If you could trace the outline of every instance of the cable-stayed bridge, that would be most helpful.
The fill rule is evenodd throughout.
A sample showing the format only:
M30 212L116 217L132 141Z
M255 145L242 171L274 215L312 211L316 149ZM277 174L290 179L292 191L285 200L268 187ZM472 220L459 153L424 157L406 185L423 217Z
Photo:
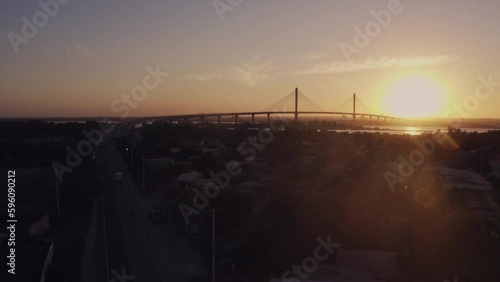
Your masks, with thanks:
M215 118L219 124L222 119L232 119L236 124L240 122L242 117L250 117L253 124L256 117L266 117L269 124L273 115L293 115L295 122L299 122L299 115L324 115L337 116L344 120L352 120L353 123L357 121L373 121L371 120L398 122L404 120L404 118L374 114L369 109L355 94L343 102L334 109L330 111L324 109L317 104L301 92L296 88L295 90L263 110L259 111L236 112L224 113L204 113L190 114L174 115L144 118L144 120L164 120L172 122L177 121L182 121L187 122L195 120L203 123L209 118Z

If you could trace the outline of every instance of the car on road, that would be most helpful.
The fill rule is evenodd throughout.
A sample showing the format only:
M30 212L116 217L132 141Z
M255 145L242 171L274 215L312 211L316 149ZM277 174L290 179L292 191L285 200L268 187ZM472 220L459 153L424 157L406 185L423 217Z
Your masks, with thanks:
M120 172L116 172L115 175L115 181L117 182L121 182L123 178L123 174Z
M180 202L181 202L179 198L175 198L167 202L158 202L150 205L148 209L148 218L151 223L167 223L172 224L178 221L183 218L179 211L178 206Z
M165 223L167 220L167 211L165 207L165 206L160 203L156 203L149 206L148 211L148 219L149 219L151 223Z

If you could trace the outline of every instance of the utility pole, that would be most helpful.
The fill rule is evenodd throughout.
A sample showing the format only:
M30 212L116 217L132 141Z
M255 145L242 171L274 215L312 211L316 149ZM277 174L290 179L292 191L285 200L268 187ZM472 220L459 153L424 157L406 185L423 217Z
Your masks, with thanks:
M269 178L266 178L266 201L268 201L269 195Z
M134 166L134 156L135 140L135 136L133 130L132 131L132 140L131 157L131 167L133 170Z
M212 282L215 282L215 256L216 246L215 241L216 243L215 230L215 211L220 211L223 209L215 209L213 206L212 208L212 251ZM203 210L203 212L211 212L208 210Z
M223 209L215 209L213 206L212 209L211 213L212 213L212 256L212 282L215 282L215 256L216 246L215 241L216 243L215 230L215 211L220 211ZM210 210L202 210L201 212L207 213L211 211Z
M168 209L169 207L169 231L171 231L171 206L169 205Z
M482 175L483 167L484 150L484 147L481 147L481 151L480 164L480 175Z
M145 176L146 168L145 170L146 166L146 157L147 156L143 155L143 174L142 181L143 193L147 192L146 191L145 186L145 180L146 174Z
M56 193L57 209L58 214L58 218L59 220L61 216L60 211L59 190L59 181L57 177L57 173L56 175L56 180L55 178L56 184L55 183Z
M101 178L101 182L104 183L104 174L103 165L104 167L103 163L103 159L102 157L98 158L100 159L99 164L100 162L100 170Z
M215 208L212 208L212 282L215 282Z

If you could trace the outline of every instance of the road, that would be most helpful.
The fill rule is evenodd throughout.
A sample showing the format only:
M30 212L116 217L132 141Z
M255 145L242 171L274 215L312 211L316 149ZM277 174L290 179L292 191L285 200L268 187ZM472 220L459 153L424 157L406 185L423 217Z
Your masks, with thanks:
M114 281L134 281L145 282L156 281L160 282L173 281L190 281L187 277L178 274L181 266L185 266L192 261L192 256L188 258L183 253L190 253L190 246L174 237L164 233L158 233L164 231L161 226L152 226L147 219L145 204L138 199L135 185L127 171L127 165L110 140L106 139L95 151L96 160L101 168L101 176L106 190L96 199L94 220L88 236L86 250L83 265L87 262L92 261L90 267L84 267L83 271L91 270L92 274L82 274L82 281ZM125 126L120 126L114 136L130 132ZM123 172L123 180L119 182L115 181L115 172Z
M105 141L96 151L96 160L101 164L103 180L106 188L101 198L97 200L97 207L96 255L95 265L96 277L103 279L100 281L110 281L114 278L119 281L116 272L121 276L125 273L128 278L135 276L134 281L167 281L158 264L147 234L143 228L144 224L136 213L131 212L136 209L129 193L133 188L133 184L128 174L124 173L124 179L120 182L115 182L115 172L120 171L124 172L126 167L111 141Z
M117 282L134 281L145 282L156 281L160 282L173 281L177 282L192 281L192 277L209 277L206 267L202 266L203 260L198 250L191 244L186 236L178 232L168 230L167 225L155 225L150 223L147 218L147 209L149 205L156 202L163 197L161 193L152 192L145 195L140 195L136 186L128 172L128 167L110 139L106 138L94 151L97 163L101 169L101 176L106 191L95 200L93 218L87 235L85 249L82 262L82 271L81 282L105 282L110 281ZM131 123L123 123L117 127L113 134L113 138L131 134ZM115 181L115 172L123 172L123 180L119 182ZM131 210L136 210L134 215Z

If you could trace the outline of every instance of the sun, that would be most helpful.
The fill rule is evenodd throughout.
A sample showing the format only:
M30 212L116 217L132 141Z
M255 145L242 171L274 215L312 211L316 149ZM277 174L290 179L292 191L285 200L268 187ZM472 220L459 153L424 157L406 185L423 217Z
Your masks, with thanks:
M382 107L384 114L402 117L413 118L422 118L440 115L443 111L445 96L443 89L435 82L431 78L418 75L413 75L404 78L398 81L387 89L384 101L382 101Z

